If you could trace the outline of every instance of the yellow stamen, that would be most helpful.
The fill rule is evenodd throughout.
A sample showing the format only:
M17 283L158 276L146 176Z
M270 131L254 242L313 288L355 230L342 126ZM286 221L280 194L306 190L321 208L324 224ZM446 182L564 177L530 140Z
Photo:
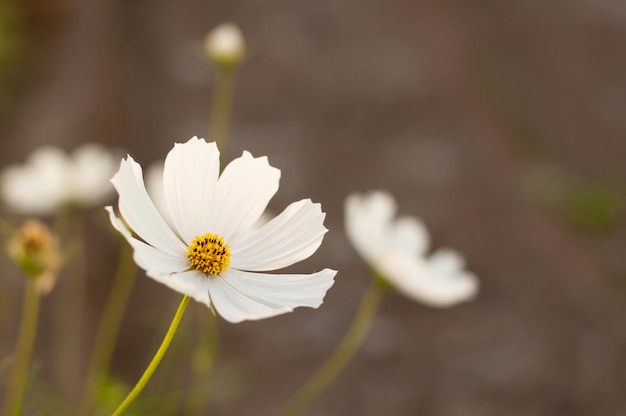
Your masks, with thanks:
M228 245L224 243L224 239L217 234L206 233L204 236L196 236L187 249L188 257L192 267L208 275L216 275L227 270L230 263L230 259L231 253Z

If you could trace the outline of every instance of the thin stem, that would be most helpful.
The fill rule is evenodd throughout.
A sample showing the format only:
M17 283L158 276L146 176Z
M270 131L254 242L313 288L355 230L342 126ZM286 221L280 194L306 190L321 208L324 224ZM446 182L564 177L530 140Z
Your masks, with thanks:
M202 314L196 314L196 328L195 333L200 334L200 337L195 339L196 343L192 356L191 369L191 388L187 397L185 408L185 414L192 415L200 415L205 414L205 409L211 398L211 383L210 376L214 366L219 342L219 333L218 320L211 314L206 314L206 311L201 310Z
M143 389L155 371L168 348L175 334L190 298L189 296L185 295L182 300L163 340L152 360L135 386L113 414L113 416L120 416L133 402Z
M231 121L234 98L235 72L235 68L226 68L216 67L214 87L209 122L209 134L207 139L216 141L218 143L221 153L225 153Z
M93 403L97 385L101 378L107 374L113 354L122 320L136 279L137 271L132 255L133 251L130 245L122 243L118 268L104 309L102 318L95 337L94 345L84 385L83 395L78 414L83 415L93 415Z
M36 279L28 277L26 283L24 294L23 309L16 351L15 361L10 375L8 381L4 406L2 415L7 416L11 415L15 416L20 414L28 375L28 371L33 349L37 330L37 323L38 319L40 295L36 287Z
M82 331L87 283L86 244L86 225L84 213L71 207L67 207L64 211L59 214L55 228L65 235L67 262L65 266L64 278L59 280L58 284L55 288L51 346L52 356L51 362L54 386L63 395L73 407L77 405L82 385L81 380L82 376L81 361L77 358L81 356L83 341Z
M335 351L284 408L283 416L299 415L325 390L350 361L362 344L371 327L372 322L385 292L385 287L374 281L364 296L351 326L347 333Z

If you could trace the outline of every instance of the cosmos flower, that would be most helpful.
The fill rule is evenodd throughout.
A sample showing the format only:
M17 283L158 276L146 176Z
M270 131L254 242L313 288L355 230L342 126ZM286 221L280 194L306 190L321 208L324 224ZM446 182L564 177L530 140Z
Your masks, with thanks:
M446 307L473 298L478 290L478 280L474 275L464 269L464 261L459 254L449 249L440 249L429 255L427 253L430 237L424 225L416 217L404 217L394 218L396 213L396 203L392 196L383 191L375 191L365 195L352 194L345 201L345 224L347 236L359 254L374 270L376 275L400 292L412 299L433 307Z
M0 175L0 195L10 210L19 214L45 215L54 213L65 206L76 205L84 207L93 206L106 200L114 192L108 180L115 171L115 156L100 144L90 143L81 145L70 156L58 147L44 146L37 149L29 156L25 164L7 166Z
M231 23L225 23L216 27L205 37L204 48L206 54L216 65L224 67L234 67L245 57L245 42L241 30L235 25Z
M231 322L261 319L289 312L298 306L319 307L327 290L333 285L336 271L327 269L311 274L270 274L265 272L286 267L309 257L318 249L327 230L322 223L325 217L320 206L307 199L292 203L280 214L254 232L249 232L279 187L280 171L269 165L266 157L255 158L247 152L227 165L220 176L219 152L216 145L195 137L183 144L177 143L167 156L164 166L163 187L168 211L174 226L170 227L160 214L146 191L141 167L128 155L111 181L119 195L119 218L111 207L107 207L114 227L121 232L134 249L134 260L153 279L214 309L225 319Z

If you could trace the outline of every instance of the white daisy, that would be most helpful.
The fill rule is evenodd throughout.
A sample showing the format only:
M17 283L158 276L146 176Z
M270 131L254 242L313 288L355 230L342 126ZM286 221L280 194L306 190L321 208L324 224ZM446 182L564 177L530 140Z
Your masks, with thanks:
M107 207L114 227L119 230L133 247L135 261L153 279L214 309L225 319L231 322L266 318L288 312L299 306L319 307L327 290L333 285L336 271L327 269L311 274L268 274L262 272L283 268L307 258L318 249L327 230L322 223L325 217L320 205L307 199L292 203L282 213L254 232L248 232L263 212L279 186L280 171L269 165L267 157L254 158L248 151L230 163L220 176L219 152L216 145L195 137L183 144L177 143L166 157L163 175L164 194L173 227L168 226L146 192L141 167L129 156L121 162L120 168L111 181L119 194L119 211L123 220L117 217L111 207Z
M112 195L113 189L109 182L111 175L115 172L116 164L114 155L99 143L81 144L70 156L58 147L44 146L37 149L28 157L27 163L20 165L12 165L5 168L0 175L0 193L8 208L17 213L41 215L52 214L67 205L92 206L101 203Z
M396 203L392 196L383 191L375 191L366 195L352 194L345 201L345 226L348 237L358 253L374 270L382 278L393 287L410 298L428 305L438 307L445 307L473 298L478 292L478 281L476 276L464 269L464 261L460 255L450 249L440 249L427 256L430 237L424 225L416 217L404 217L394 218L396 213Z

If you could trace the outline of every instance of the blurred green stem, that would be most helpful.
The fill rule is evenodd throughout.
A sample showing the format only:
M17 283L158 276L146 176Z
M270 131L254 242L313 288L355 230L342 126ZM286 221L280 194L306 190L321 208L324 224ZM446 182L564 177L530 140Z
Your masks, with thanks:
M125 243L121 245L120 257L118 267L96 335L84 385L81 401L78 414L87 416L93 414L94 399L99 381L108 373L114 349L123 317L133 288L137 273L137 269L133 260L133 251L131 246Z
M23 308L18 340L16 348L14 364L8 380L4 405L2 415L7 416L11 415L16 416L20 414L23 401L28 374L29 366L36 336L39 307L40 295L36 287L36 278L27 277L24 295Z
M181 320L190 298L189 296L185 295L182 300L163 340L152 360L135 386L113 414L113 416L120 416L133 402L143 389L151 377L158 366L169 346L175 334Z
M86 224L84 212L73 206L68 206L57 216L54 228L62 239L66 241L66 259L65 272L55 288L54 303L54 317L52 323L52 357L51 362L54 384L59 393L68 399L72 406L76 406L81 392L82 367L80 358L82 354L83 336L82 332L88 269L86 261Z
M351 326L347 333L335 351L291 400L284 409L283 416L300 415L332 382L347 365L361 346L368 333L387 287L374 280L364 296Z
M235 69L216 66L215 71L215 79L209 121L209 133L207 139L216 141L222 154L224 154L227 145L233 106L234 96L235 74Z
M200 334L200 338L196 338L196 344L192 356L191 368L192 380L185 406L185 414L190 415L201 415L206 414L205 409L211 397L210 391L211 387L210 375L213 369L218 348L219 340L219 334L218 319L211 314L207 314L204 309L198 309L199 313L196 314L196 325L195 333Z

